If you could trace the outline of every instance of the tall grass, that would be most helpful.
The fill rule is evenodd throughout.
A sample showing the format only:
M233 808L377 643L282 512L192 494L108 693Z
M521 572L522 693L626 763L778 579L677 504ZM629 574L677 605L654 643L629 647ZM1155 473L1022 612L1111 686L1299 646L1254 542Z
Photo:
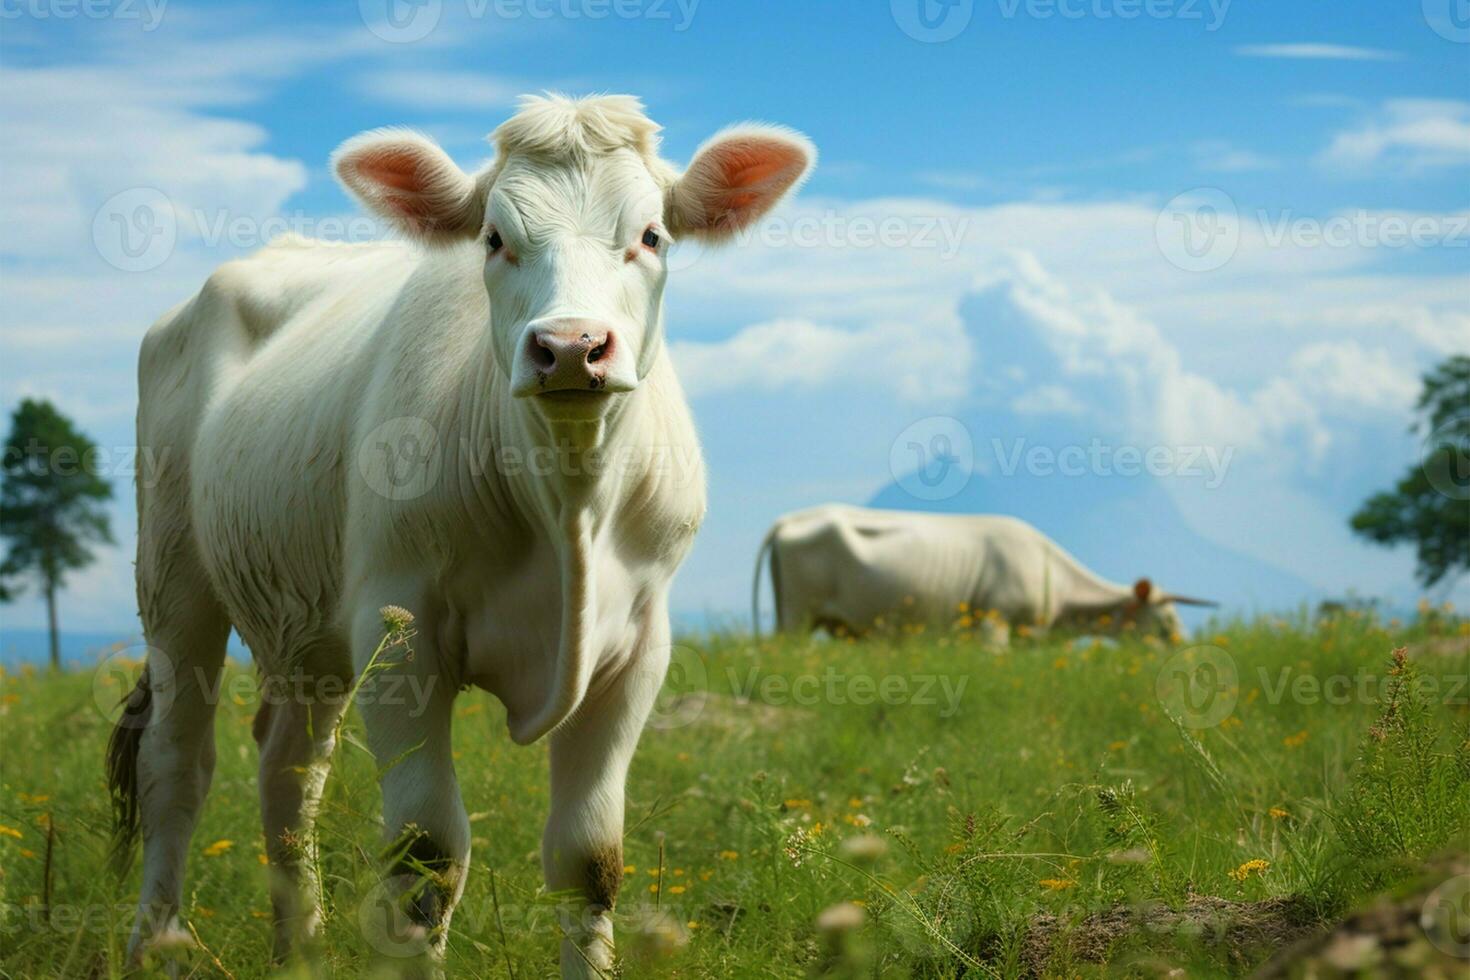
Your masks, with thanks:
M1166 914L1214 897L1217 913L1328 918L1412 873L1426 858L1470 839L1470 625L1437 611L1403 625L1352 615L1320 623L1269 618L1213 626L1191 641L1235 676L1213 692L1230 710L1184 717L1161 687L1197 656L1153 643L1032 638L995 653L964 632L855 640L723 637L691 643L631 770L624 886L618 909L620 950L631 976L1011 976L1038 969L1071 973L1156 962L1207 975L1235 973L1270 953L1227 940L1225 925ZM119 976L137 879L115 884L104 872L108 813L101 761L109 721L95 704L92 676L7 673L0 680L0 899L4 904L3 973L18 977ZM449 941L451 975L537 977L555 972L558 897L542 891L538 842L548 797L546 749L512 746L493 698L469 692L455 706L455 756L474 836L473 871ZM184 912L204 949L181 953L202 975L266 976L270 933L250 725L256 703L244 692L221 703L216 724L219 765L193 848ZM319 857L328 915L316 961L301 970L361 977L376 969L374 903L381 847L375 765L363 752L339 751L322 808ZM343 742L360 741L356 716L348 718Z

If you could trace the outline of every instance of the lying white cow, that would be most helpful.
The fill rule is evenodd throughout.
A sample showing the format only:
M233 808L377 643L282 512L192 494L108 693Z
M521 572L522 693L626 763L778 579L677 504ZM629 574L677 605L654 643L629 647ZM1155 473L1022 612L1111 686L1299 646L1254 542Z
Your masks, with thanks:
M991 612L992 637L1003 644L1013 626L1043 629L1058 627L1108 631L1128 629L1169 637L1182 633L1175 604L1214 605L1205 601L1161 593L1143 578L1130 587L1103 580L1031 525L1009 516L951 515L868 509L843 505L826 505L783 516L771 527L758 552L752 595L752 611L757 633L760 625L759 592L761 570L769 551L777 627L781 632L823 628L832 633L864 634L878 625L947 627L967 617L979 620Z
M430 141L409 131L381 130L347 141L334 157L336 175L368 207L400 228L415 244L334 245L291 239L218 269L195 297L170 312L147 333L140 359L139 445L166 450L167 467L139 489L138 595L150 658L109 751L122 854L141 828L145 868L131 955L176 937L188 844L212 776L214 693L231 625L244 637L266 680L303 694L264 704L255 722L278 959L318 926L312 828L344 699L312 694L362 671L385 632L383 606L401 606L414 617L413 658L389 656L399 692L424 692L421 703L362 692L359 705L382 772L385 831L403 853L392 878L436 956L464 883L471 838L450 752L451 705L462 685L478 685L505 703L511 738L522 744L550 735L551 795L542 856L547 884L586 902L564 913L563 974L576 977L612 963L610 908L620 885L625 772L669 659L668 586L705 513L704 475L693 425L663 342L662 297L674 237L721 242L763 215L804 176L816 154L805 137L759 124L726 130L702 146L682 176L658 157L657 129L632 97L532 98L494 134L495 162L467 175Z

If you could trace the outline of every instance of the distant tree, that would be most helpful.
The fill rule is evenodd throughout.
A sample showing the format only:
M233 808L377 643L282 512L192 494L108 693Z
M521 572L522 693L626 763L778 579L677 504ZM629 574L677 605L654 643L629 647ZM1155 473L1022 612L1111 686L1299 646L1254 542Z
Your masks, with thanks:
M1423 390L1416 407L1421 417L1412 429L1427 437L1423 462L1409 471L1392 491L1378 493L1365 502L1350 520L1354 532L1383 545L1411 543L1417 547L1417 577L1426 588L1470 570L1470 356L1452 356L1423 377Z
M108 517L101 504L112 497L112 485L95 471L96 446L48 401L25 399L13 413L0 472L0 536L8 545L6 557L0 565L0 600L11 601L19 591L19 580L32 579L38 584L47 604L51 667L61 666L56 597L67 572L85 567L95 559L89 545L112 542Z

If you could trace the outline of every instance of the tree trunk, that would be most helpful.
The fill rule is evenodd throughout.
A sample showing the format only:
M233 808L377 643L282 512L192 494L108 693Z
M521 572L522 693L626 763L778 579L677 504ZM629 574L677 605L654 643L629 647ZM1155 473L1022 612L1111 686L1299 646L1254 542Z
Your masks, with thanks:
M59 671L61 667L55 588L53 584L48 583L45 589L48 619L49 635L50 667L54 671Z

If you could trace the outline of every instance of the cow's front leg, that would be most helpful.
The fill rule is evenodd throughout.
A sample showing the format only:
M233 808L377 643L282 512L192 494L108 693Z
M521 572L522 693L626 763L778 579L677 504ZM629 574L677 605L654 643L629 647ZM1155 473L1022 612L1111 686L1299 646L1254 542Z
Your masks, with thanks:
M404 976L437 974L453 910L462 893L470 852L470 828L457 783L451 747L451 712L456 690L451 674L445 674L428 628L421 626L407 642L388 646L370 668L367 659L385 633L380 615L364 611L357 630L358 672L368 671L356 698L366 729L368 743L381 771L384 827L389 862L384 882L371 896L361 918L369 943L393 962Z
M569 892L574 897L562 914L561 972L564 979L611 976L613 949L611 913L623 876L622 840L626 775L639 737L665 675L670 657L666 624L646 638L631 664L587 699L570 721L551 735L551 807L543 838L543 864L549 889Z

